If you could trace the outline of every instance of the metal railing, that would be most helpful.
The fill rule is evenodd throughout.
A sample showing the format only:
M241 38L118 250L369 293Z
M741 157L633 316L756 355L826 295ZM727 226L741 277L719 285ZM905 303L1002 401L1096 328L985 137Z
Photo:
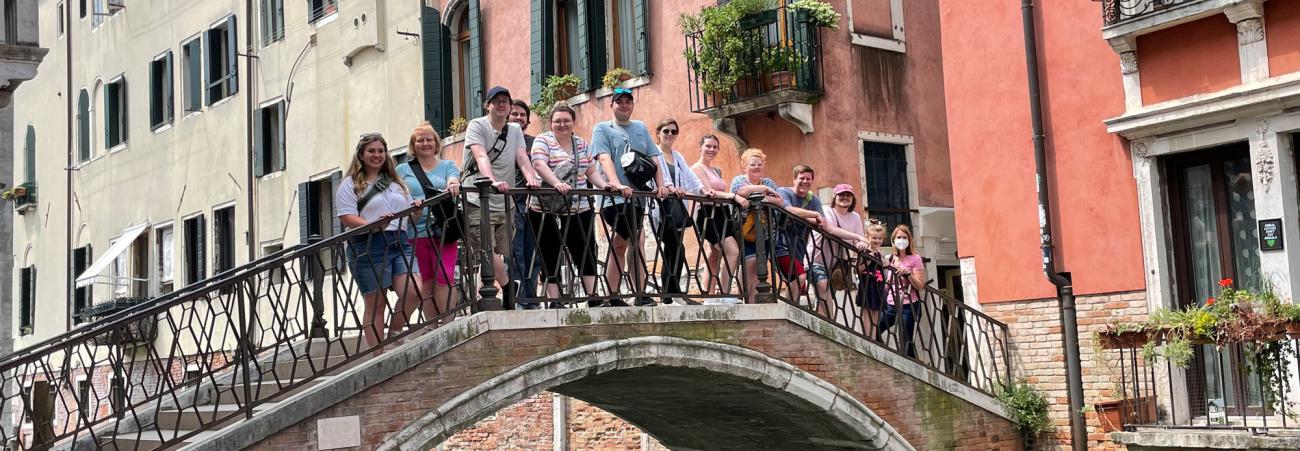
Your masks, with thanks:
M1295 334L1279 333L1254 341L1216 344L1207 340L1191 341L1191 358L1184 364L1174 364L1164 357L1151 356L1153 347L1169 344L1158 334L1152 334L1150 345L1145 340L1114 342L1107 340L1103 344L1106 366L1118 373L1110 375L1120 383L1116 399L1094 403L1104 425L1109 429L1132 431L1142 428L1220 430L1236 430L1260 435L1285 431L1295 435L1300 427L1295 392L1300 383L1295 374L1295 362L1300 361Z
M21 195L15 195L12 200L14 205L15 211L20 214L24 214L29 210L35 207L37 199L37 186L36 182L29 181L19 185L25 192Z
M739 46L707 41L702 31L686 35L688 88L690 92L691 109L695 112L703 112L724 105L764 96L783 91L798 91L814 95L822 94L822 49L820 29L804 11L781 6L744 17L741 22L737 42L743 42Z
M0 359L1 401L10 407L16 428L0 429L0 437L24 450L62 444L75 448L172 446L239 418L251 417L257 407L313 383L325 374L367 359L412 334L419 334L473 311L507 308L570 308L640 302L709 303L735 298L756 302L786 302L986 394L1011 378L1006 326L927 285L917 290L890 272L875 273L882 260L832 236L798 228L809 223L756 199L745 208L710 197L681 197L685 214L646 192L623 197L607 192L574 189L564 197L549 189L512 191L537 247L531 257L509 251L505 263L540 267L533 277L502 285L509 291L502 303L486 253L471 254L464 241L475 240L477 249L493 249L491 233L471 235L468 227L460 246L442 246L439 235L476 213L487 222L487 211L463 207L459 216L446 215L473 197L484 203L490 195L486 187L466 189L457 199L444 192L385 221L326 238L316 238L127 309ZM802 236L816 241L802 261L818 264L837 276L821 284L812 275L787 277L791 244ZM359 279L391 282L382 296L363 295ZM428 280L383 274L398 267L420 268ZM740 257L748 232L747 217L753 217L753 260ZM403 230L421 217L429 224L411 243ZM883 287L871 302L863 289L878 275ZM636 242L639 234L645 241L624 252L619 242ZM156 324L147 339L141 339L142 323ZM540 285L531 297L522 289L529 281ZM889 299L913 301L894 309Z
M1109 26L1157 14L1202 0L1102 0L1102 14L1104 26Z

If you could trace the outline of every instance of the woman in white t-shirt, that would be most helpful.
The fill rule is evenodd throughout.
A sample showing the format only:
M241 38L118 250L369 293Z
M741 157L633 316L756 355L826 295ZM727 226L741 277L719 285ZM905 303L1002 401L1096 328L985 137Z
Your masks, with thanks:
M348 258L349 268L364 298L363 334L369 346L373 347L383 339L380 332L386 325L390 335L400 332L408 322L407 306L418 306L420 288L416 279L408 276L413 263L412 248L404 231L408 221L418 218L418 211L413 211L410 217L397 217L400 212L420 203L412 200L409 189L398 174L384 139L377 133L362 135L346 175L335 194L336 213L345 228L354 229L373 224L366 232L350 238L348 242ZM386 289L395 290L400 300L390 322L386 315Z

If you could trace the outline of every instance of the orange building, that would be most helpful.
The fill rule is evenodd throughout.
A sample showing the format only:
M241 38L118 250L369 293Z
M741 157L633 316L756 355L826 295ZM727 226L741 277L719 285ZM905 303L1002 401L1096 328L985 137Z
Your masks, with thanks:
M1293 0L1070 0L1034 3L1049 188L1057 271L1070 273L1078 303L1089 447L1112 446L1093 407L1121 399L1123 377L1105 355L1094 352L1092 334L1110 322L1137 321L1156 309L1198 306L1219 293L1218 280L1231 277L1239 289L1270 290L1289 303L1300 293L1300 248L1285 239L1299 237L1296 164L1292 137L1300 127L1300 41L1290 38L1300 24L1300 2ZM1012 348L1021 358L1020 375L1049 394L1059 443L1068 443L1066 388L1055 289L1043 275L1030 111L1020 4L944 0L940 14L954 200L966 299L1012 327ZM1198 350L1189 369L1163 375L1159 424L1246 427L1277 415L1242 372L1216 372L1215 358L1238 361L1207 346ZM1140 431L1112 437L1136 450L1163 440L1185 447L1209 447L1194 434L1164 435Z

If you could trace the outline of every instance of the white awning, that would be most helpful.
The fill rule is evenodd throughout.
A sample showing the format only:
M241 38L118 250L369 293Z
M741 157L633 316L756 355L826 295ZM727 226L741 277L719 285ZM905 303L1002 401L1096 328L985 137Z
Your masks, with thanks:
M75 287L80 288L93 284L98 276L110 266L115 259L125 251L144 230L148 228L150 224L147 221L141 224L129 227L123 230L122 234L109 248L106 252L102 254L82 273L75 280Z

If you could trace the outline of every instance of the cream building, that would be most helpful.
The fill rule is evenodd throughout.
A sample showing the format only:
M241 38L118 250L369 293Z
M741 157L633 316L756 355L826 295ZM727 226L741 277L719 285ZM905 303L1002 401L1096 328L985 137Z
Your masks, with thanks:
M79 310L114 298L157 296L299 241L305 232L330 235L335 227L331 203L333 189L360 133L382 132L397 152L403 152L410 129L424 118L420 1L315 0L206 1L43 0L39 2L40 45L50 49L37 76L14 94L15 123L32 125L37 153L15 158L16 174L30 163L39 195L13 219L14 281L16 348L24 347L77 326ZM62 26L60 13L71 16Z

